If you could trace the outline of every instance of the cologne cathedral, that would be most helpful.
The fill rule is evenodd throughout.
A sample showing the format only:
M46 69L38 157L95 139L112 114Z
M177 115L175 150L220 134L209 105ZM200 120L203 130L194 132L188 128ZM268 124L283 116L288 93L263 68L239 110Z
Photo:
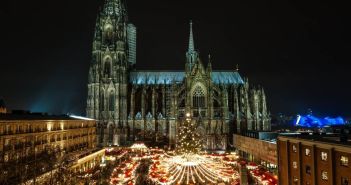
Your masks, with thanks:
M233 70L213 70L211 66L216 64L209 55L206 66L195 48L192 26L191 22L188 47L185 54L184 71L142 71L135 68L136 60L136 27L128 21L125 3L121 0L107 0L97 17L88 82L87 116L98 120L98 144L102 146L115 145L126 145L135 141L141 141L153 143L163 143L173 149L176 143L178 129L188 115L197 125L197 131L201 135L203 149L210 150L225 150L230 144L229 139L233 134L248 131L270 131L270 117L267 109L265 93L262 88L250 88L247 79L242 79L237 69Z

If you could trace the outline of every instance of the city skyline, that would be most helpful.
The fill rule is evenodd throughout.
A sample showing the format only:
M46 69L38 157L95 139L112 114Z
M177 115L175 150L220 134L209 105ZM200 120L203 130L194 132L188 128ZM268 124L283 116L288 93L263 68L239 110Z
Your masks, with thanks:
M342 7L334 4L304 4L303 8L297 4L278 2L272 6L263 2L252 5L237 2L230 7L230 3L214 4L203 2L199 5L196 0L186 4L181 1L168 3L160 1L143 2L127 1L129 17L137 27L138 33L137 65L139 69L183 69L185 64L184 52L187 50L188 21L193 19L195 31L194 38L203 60L207 65L207 55L211 53L213 66L218 69L235 69L238 63L242 75L248 77L250 82L265 87L269 108L273 114L280 112L291 114L304 113L309 107L317 114L328 116L350 116L347 107L351 102L349 95L351 90L348 86L347 64L342 64L349 59L346 51L348 47L343 38L346 34L346 29L343 24ZM0 94L5 100L9 108L56 113L69 113L84 114L86 103L86 84L91 55L91 46L96 14L103 1L84 2L78 1L68 3L64 2L37 3L31 2L14 1L5 3L4 10L1 15L9 29L5 30L7 36L3 63L0 77L4 82L0 89Z

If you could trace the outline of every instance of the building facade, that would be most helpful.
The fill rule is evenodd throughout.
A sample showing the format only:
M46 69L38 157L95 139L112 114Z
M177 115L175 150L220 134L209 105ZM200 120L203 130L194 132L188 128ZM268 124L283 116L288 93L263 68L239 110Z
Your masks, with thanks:
M279 185L311 185L315 184L322 185L347 185L351 184L351 141L342 142L338 141L338 137L326 136L327 137L315 136L279 136L277 141L278 151Z
M239 152L239 155L251 161L257 162L258 164L263 165L269 169L270 170L276 172L273 169L277 168L278 161L277 158L277 146L275 142L267 140L264 140L256 138L248 137L236 134L234 134L233 139L234 148Z
M0 184L17 184L25 182L29 179L35 178L48 171L53 169L59 162L59 157L73 155L71 159L75 159L73 154L91 150L96 147L96 121L64 116L51 116L27 114L20 115L10 114L0 114L0 167L1 171L0 178Z
M266 97L263 88L250 88L247 80L243 80L237 70L217 71L212 69L213 62L209 55L206 67L195 48L192 26L190 22L190 30L188 50L185 55L185 71L143 71L135 69L136 57L136 27L128 21L126 9L122 0L107 0L97 19L93 48L92 60L89 72L87 107L87 117L98 119L98 143L103 146L110 145L124 145L131 141L139 140L164 141L174 147L179 123L183 121L185 113L190 113L193 121L198 122L198 131L202 135L204 149L226 149L228 138L232 133L244 130L270 130L270 120L266 102Z

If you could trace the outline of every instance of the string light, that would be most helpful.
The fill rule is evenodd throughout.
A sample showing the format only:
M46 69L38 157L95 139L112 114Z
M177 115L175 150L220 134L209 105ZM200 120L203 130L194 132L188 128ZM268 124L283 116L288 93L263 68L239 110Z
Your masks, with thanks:
M149 171L149 177L154 183L163 185L180 184L186 184L199 182L204 183L218 183L222 182L226 183L233 182L239 178L239 173L233 169L230 165L226 165L223 161L211 157L208 155L191 154L193 155L184 154L184 155L169 156L165 155L153 160L153 164Z

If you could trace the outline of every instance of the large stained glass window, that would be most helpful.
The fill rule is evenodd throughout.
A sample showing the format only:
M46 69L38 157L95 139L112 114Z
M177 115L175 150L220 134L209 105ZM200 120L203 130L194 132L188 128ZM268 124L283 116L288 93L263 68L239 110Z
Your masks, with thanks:
M202 88L198 86L197 86L194 91L193 94L193 107L196 108L204 108L205 106L205 94Z

